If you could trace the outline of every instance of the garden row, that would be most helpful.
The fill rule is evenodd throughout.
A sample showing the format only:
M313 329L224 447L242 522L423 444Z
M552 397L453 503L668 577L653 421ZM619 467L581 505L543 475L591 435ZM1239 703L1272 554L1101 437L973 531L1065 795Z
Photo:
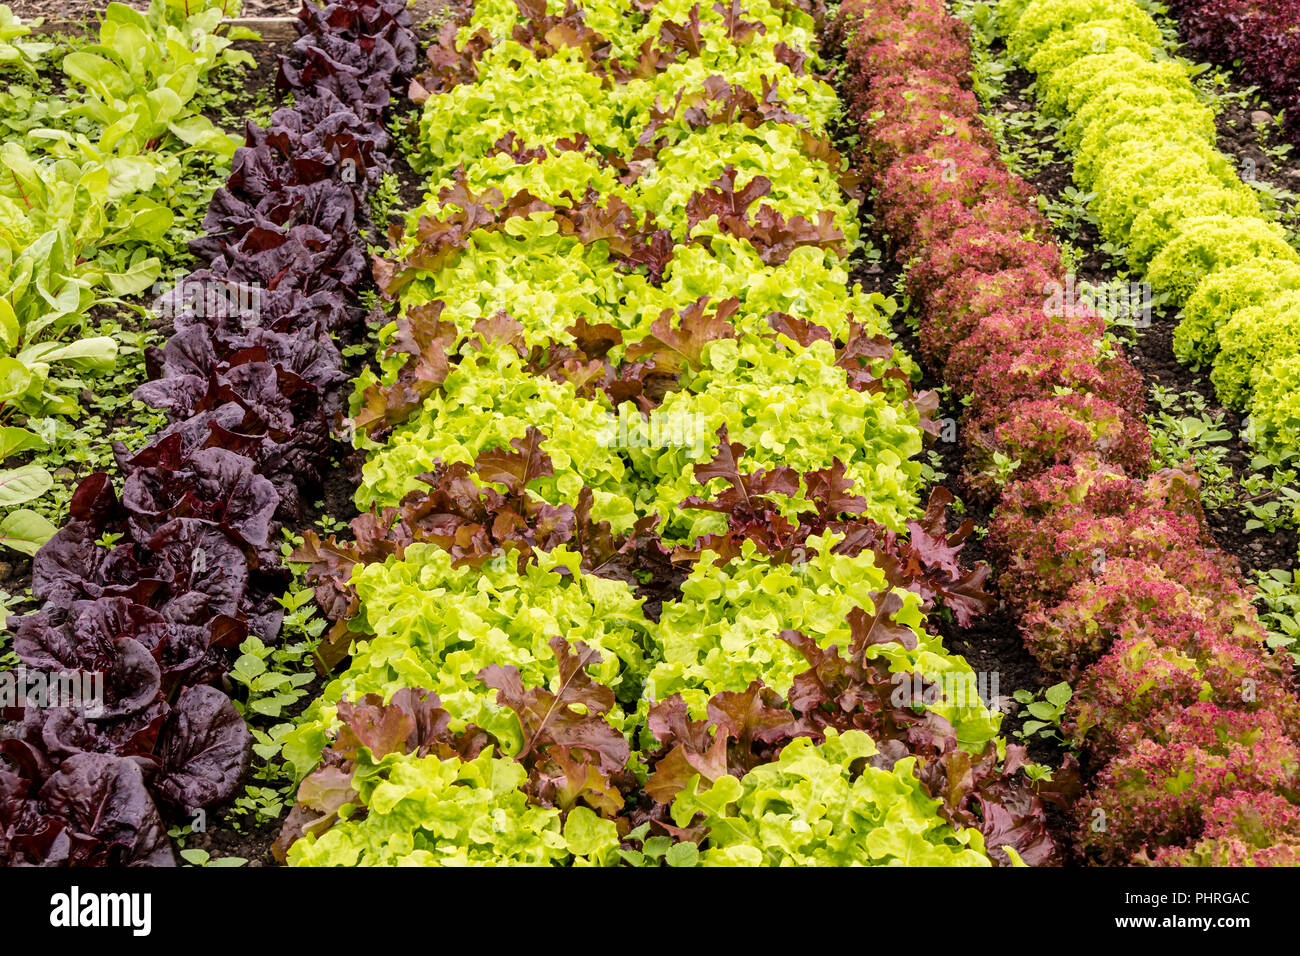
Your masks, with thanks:
M1105 320L1086 305L1058 301L1069 284L1049 225L1037 214L1032 188L1005 170L978 114L966 28L936 0L857 0L843 8L838 32L847 52L846 77L854 113L862 118L862 161L877 192L876 217L907 270L907 287L919 316L924 358L965 401L966 484L974 494L998 501L988 533L1003 596L1018 614L1025 643L1047 672L1075 682L1064 728L1097 769L1089 795L1077 805L1076 850L1092 862L1183 864L1289 862L1300 839L1300 812L1289 802L1300 766L1298 706L1289 688L1289 659L1270 653L1233 561L1213 547L1204 527L1195 476L1180 470L1151 473L1141 377L1106 333ZM1143 174L1122 181L1138 192L1160 171L1141 160L1151 141L1132 138L1137 119L1166 114L1143 85L1146 74L1122 52L1125 69L1070 59L1071 53L1100 57L1095 36L1124 37L1123 24L1139 22L1135 8L1090 0L1037 0L1026 8L1011 41L1040 73L1040 93L1069 101L1078 125L1069 126L1102 183L1110 171L1141 161ZM1159 162L1197 164L1210 154L1183 140ZM1192 239L1196 226L1162 226L1176 249ZM1161 182L1148 207L1164 211ZM1099 213L1106 222L1108 194L1099 187ZM1073 65L1048 74L1045 63L1052 59ZM1099 8L1126 18L1097 20ZM1059 37L1037 25L1057 24Z
M275 112L266 130L249 123L246 145L236 151L228 184L214 195L193 251L205 265L170 293L175 334L149 357L154 380L138 389L138 398L166 412L169 425L134 454L119 446L120 493L107 472L85 478L73 497L70 521L34 556L32 592L42 609L21 619L13 645L28 683L51 687L94 674L103 681L93 706L25 706L0 742L0 863L67 865L168 864L176 860L163 822L185 824L234 795L248 766L251 736L231 701L219 688L235 648L249 634L273 642L281 624L277 598L289 581L273 543L279 523L301 519L303 490L318 484L331 453L331 426L340 419L347 376L334 338L360 335L365 322L355 294L365 272L366 196L386 167L389 137L381 121L391 84L415 65L416 49L401 0L343 0L322 8L306 4L299 16L300 36L279 77L295 94L295 106ZM122 122L128 130L144 119L131 112Z
M1262 213L1254 189L1242 182L1232 162L1217 150L1213 110L1202 102L1185 65L1168 57L1157 23L1133 0L1016 0L998 8L1010 53L1037 76L1036 89L1043 112L1062 120L1064 143L1074 151L1074 178L1079 187L1097 195L1093 205L1104 238L1124 248L1129 266L1184 313L1174 339L1175 354L1185 363L1212 366L1211 379L1223 404L1249 413L1248 437L1273 459L1284 460L1300 448L1300 338L1295 321L1300 300L1300 254L1288 244L1283 228Z
M1238 65L1245 79L1260 88L1276 108L1286 110L1285 128L1292 141L1300 141L1300 2L1293 0L1173 0L1168 7L1177 20L1188 50L1203 60L1226 66Z
M996 738L1000 718L979 700L974 673L925 628L937 603L964 621L988 604L979 587L988 570L963 571L957 558L967 527L947 536L942 493L920 514L918 462L929 398L912 393L913 363L887 339L889 301L847 286L846 253L858 243L853 181L826 137L836 97L813 73L814 18L796 3L593 0L586 5L483 0L467 24L447 26L411 90L423 103L417 160L431 187L375 269L382 291L399 306L380 371L359 379L351 408L366 461L352 540L308 538L295 559L309 561L318 596L351 641L351 661L284 744L304 780L277 849L296 865L502 863L651 864L913 863L983 865L1014 852L1035 863L1054 856L1020 751Z
M175 251L178 198L188 186L187 174L208 155L225 164L238 143L197 111L195 97L217 68L248 59L230 48L232 36L216 34L223 13L218 7L196 3L191 13L158 1L145 13L115 2L107 7L94 42L80 43L55 66L43 61L55 45L28 39L28 30L0 5L0 67L7 80L22 79L0 95L6 133L0 152L0 283L6 291L0 307L0 457L12 466L0 471L0 545L30 555L54 533L55 526L30 504L52 488L54 476L36 461L15 462L56 442L54 419L75 417L81 410L82 376L113 369L120 345L112 335L86 335L91 307L109 298L143 292L161 277L162 259ZM58 96L40 91L40 70L60 74L66 91Z

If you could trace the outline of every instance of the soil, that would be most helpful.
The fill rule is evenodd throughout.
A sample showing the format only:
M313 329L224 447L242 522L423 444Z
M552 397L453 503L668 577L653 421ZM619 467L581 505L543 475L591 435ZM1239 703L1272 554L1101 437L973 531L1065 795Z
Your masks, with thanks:
M425 198L427 178L413 169L405 152L400 149L394 149L392 157L392 171L399 183L399 196L390 216L391 222L400 224L404 213L423 204ZM391 130L406 130L414 141L421 109L409 100L403 97L394 101L389 113L388 125ZM374 240L378 244L387 246L387 223L377 224L378 234Z
M282 819L262 823L251 829L236 829L228 813L222 812L205 822L206 830L201 833L195 832L186 836L184 849L206 850L212 858L241 858L247 861L246 865L252 867L276 866L280 865L271 852L271 847L279 834Z
M233 95L233 99L222 104L220 110L205 109L205 114L216 124L240 136L243 132L237 119L248 115L269 94L277 105L281 96L275 91L280 58L289 54L293 42L285 40L238 40L231 44L231 49L249 53L255 61L255 66L228 70L219 77Z

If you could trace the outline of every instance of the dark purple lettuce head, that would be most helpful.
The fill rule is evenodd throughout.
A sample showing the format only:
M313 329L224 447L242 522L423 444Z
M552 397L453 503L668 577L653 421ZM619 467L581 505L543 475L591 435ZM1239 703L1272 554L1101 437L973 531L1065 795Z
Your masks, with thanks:
M162 685L161 667L148 648L136 638L137 629L145 640L160 638L146 631L165 631L167 625L158 615L123 598L103 598L98 601L76 601L68 611L51 605L21 621L14 642L14 651L28 668L39 670L55 690L59 686L94 687L96 699L87 704L88 716L111 718L133 715L158 701Z
M14 866L174 866L177 862L158 809L149 793L140 764L133 759L109 754L80 753L64 761L61 767L41 783L0 768L0 864Z
M251 760L252 737L243 718L224 694L209 685L186 688L177 699L162 729L155 753L158 769L153 785L161 803L184 817L196 809L217 806L231 799L238 791Z
M122 503L140 532L156 529L171 518L192 517L212 522L251 550L264 551L269 548L274 514L280 502L272 484L254 471L253 463L246 457L221 448L203 448L181 458L179 436L174 436L167 441L148 448L135 458L138 465L126 478L122 491Z

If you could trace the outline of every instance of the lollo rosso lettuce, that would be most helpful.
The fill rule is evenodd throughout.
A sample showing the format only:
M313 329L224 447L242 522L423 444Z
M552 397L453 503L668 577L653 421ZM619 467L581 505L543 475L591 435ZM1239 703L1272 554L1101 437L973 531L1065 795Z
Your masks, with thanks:
M1062 728L1099 766L1090 796L1075 808L1075 845L1086 862L1109 864L1286 863L1294 841L1288 809L1296 800L1295 709L1289 660L1270 652L1238 569L1208 538L1194 476L1183 470L1151 472L1138 375L1103 335L1101 319L1087 310L1051 315L1050 285L1062 275L1050 237L997 203L1023 189L998 182L995 154L971 124L978 106L962 93L973 70L959 24L930 0L882 0L846 5L838 23L869 168L880 191L880 221L890 233L913 219L921 236L887 237L899 257L917 265L909 275L926 355L968 401L967 486L1000 499L989 528L989 548L1027 644L1046 670L1075 684ZM1161 32L1141 5L1120 0L1008 0L998 8L1012 51L1039 72L1036 89L1046 108L1064 117L1065 140L1077 151L1076 180L1099 195L1095 206L1105 236L1125 245L1134 265L1176 296L1190 296L1178 349L1204 363L1221 350L1216 383L1248 405L1256 429L1274 443L1300 420L1284 392L1297 367L1293 356L1273 351L1286 324L1267 309L1285 311L1294 255L1213 145L1213 116L1200 102L1183 66L1161 56ZM909 94L954 114L939 130L928 126L924 105L906 130L881 108ZM1240 351L1222 339L1204 347L1232 312L1246 313L1233 331L1272 357L1261 369L1244 369Z
M1156 851L1195 839L1205 826L1201 814L1219 800L1240 793L1276 793L1284 798L1294 793L1300 751L1269 712L1244 713L1222 709L1211 703L1198 703L1184 711L1153 738L1144 740L1109 764L1100 775L1094 792L1079 805L1081 825L1078 840L1084 850L1101 861L1120 863L1130 858L1139 844ZM1091 825L1103 813L1107 824L1102 828Z
M1202 839L1191 847L1164 847L1155 854L1153 864L1160 866L1295 866L1297 861L1297 838L1300 819L1293 804L1282 797L1269 794L1240 792L1232 796L1217 798L1205 813L1205 829Z

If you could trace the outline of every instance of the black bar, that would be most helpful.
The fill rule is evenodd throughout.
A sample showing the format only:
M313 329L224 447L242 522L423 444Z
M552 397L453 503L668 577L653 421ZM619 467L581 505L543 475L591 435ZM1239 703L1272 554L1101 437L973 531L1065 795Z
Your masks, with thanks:
M0 878L12 951L25 941L88 941L93 935L118 945L240 945L264 949L267 943L307 944L318 941L337 951L349 943L406 947L404 940L421 939L432 949L456 939L445 932L477 934L495 951L515 937L548 947L577 932L586 946L620 949L638 940L664 942L683 933L700 940L715 935L754 942L778 921L799 936L798 925L807 926L804 943L823 949L836 936L863 950L915 934L919 947L939 933L947 946L1024 945L1041 938L1180 940L1191 934L1230 944L1248 933L1289 931L1298 881L1284 869L1018 869L984 870L856 869L833 872L681 870L671 872L507 869L475 870L368 869L347 871L265 868L190 870L5 870ZM149 934L136 937L131 927L54 927L50 922L59 901L67 912L73 885L84 907L87 893L149 893ZM1121 924L1136 918L1149 925Z

